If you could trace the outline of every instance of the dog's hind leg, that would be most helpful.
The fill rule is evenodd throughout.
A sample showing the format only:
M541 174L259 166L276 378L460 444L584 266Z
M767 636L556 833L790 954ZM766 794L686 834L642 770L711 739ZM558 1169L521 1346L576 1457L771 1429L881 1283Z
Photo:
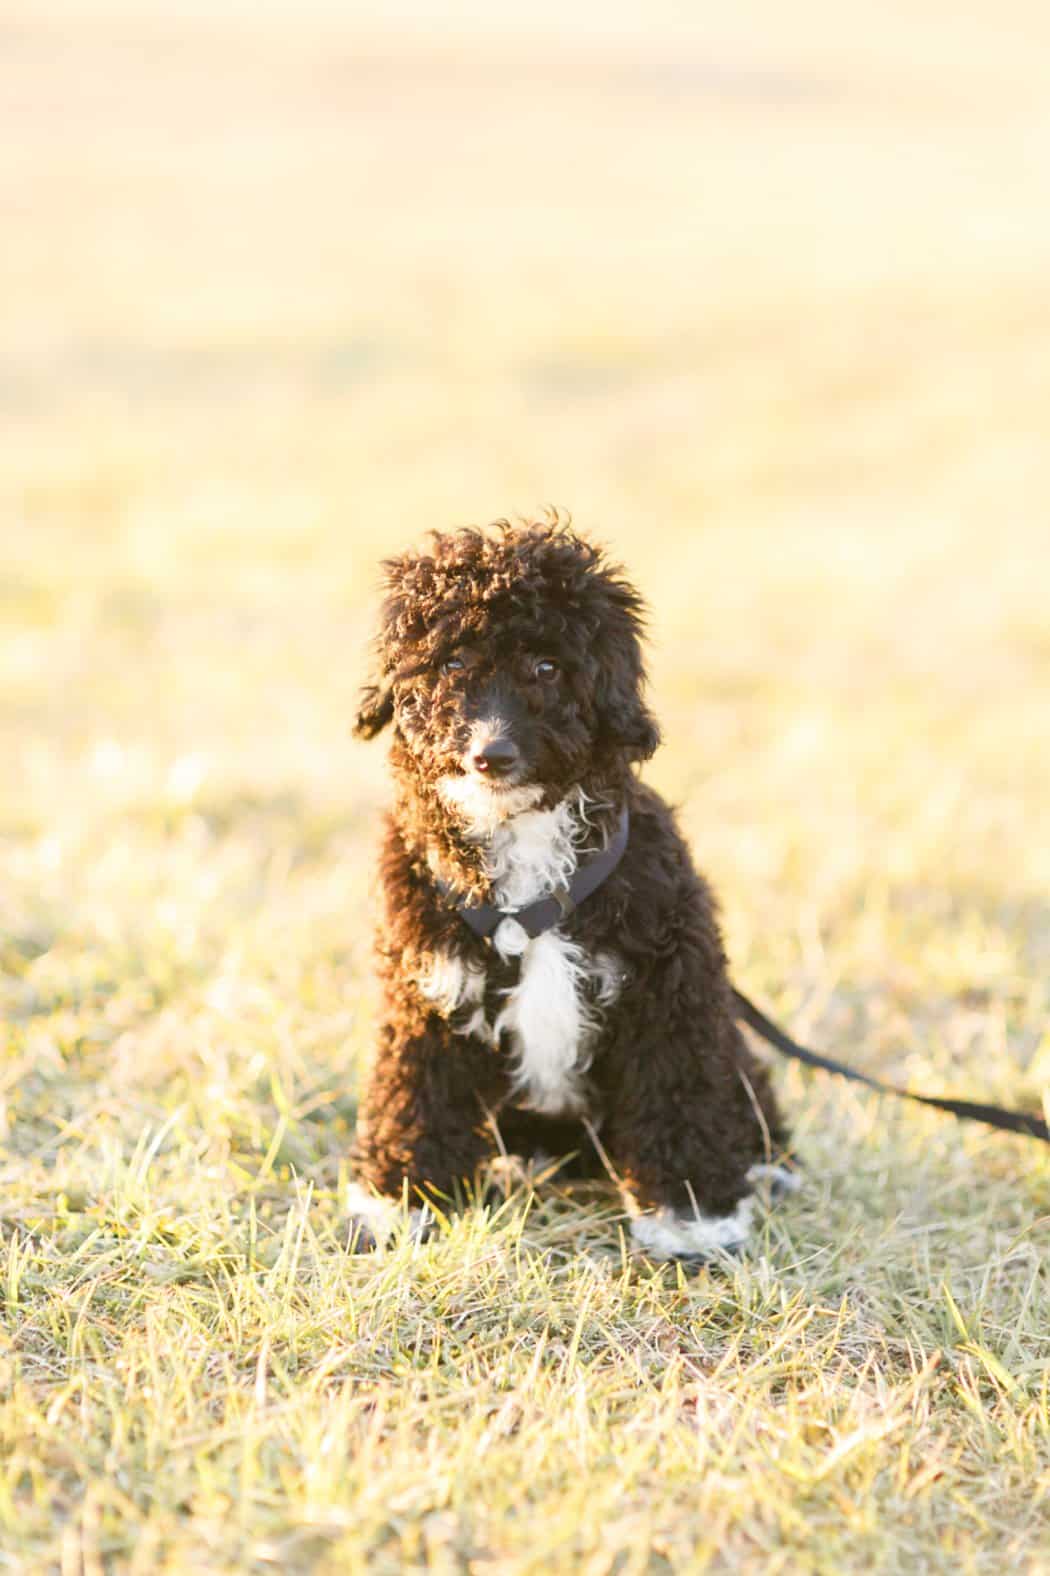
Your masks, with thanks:
M621 1003L616 1039L595 1063L595 1075L610 1089L602 1141L622 1185L634 1243L654 1259L703 1260L743 1249L749 1236L755 1200L752 1189L760 1168L780 1168L786 1133L763 1069L749 1056L728 1013L727 996L717 979L701 989L703 958L678 957L637 973ZM683 974L683 961L692 963L694 971Z

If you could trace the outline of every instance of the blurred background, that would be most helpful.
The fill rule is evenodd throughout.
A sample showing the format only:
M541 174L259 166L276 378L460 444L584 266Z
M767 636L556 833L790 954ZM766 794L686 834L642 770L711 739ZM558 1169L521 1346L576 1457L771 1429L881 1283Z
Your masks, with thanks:
M425 531L558 504L623 558L651 604L653 699L668 740L648 775L673 797L723 900L736 974L826 1040L897 1073L985 1080L1016 1097L1019 1066L1033 1073L1050 956L1048 501L1050 497L1050 13L1027 0L691 5L388 3L0 2L0 821L7 1006L19 1020L22 1115L67 1109L70 1065L83 1067L100 1120L121 1124L158 1090L182 1092L220 1150L264 1131L244 1092L278 1056L287 1087L338 1083L368 1039L368 864L384 789L383 748L352 744L348 726L375 607L376 559Z

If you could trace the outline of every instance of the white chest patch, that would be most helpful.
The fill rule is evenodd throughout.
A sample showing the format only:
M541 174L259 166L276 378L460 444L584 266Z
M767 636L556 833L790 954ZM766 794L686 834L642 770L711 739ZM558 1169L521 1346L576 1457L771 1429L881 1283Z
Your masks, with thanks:
M622 984L622 970L608 952L592 955L553 929L531 940L515 919L508 917L499 927L493 941L503 957L521 956L519 983L506 993L506 1002L491 1026L484 1013L485 973L481 967L446 956L434 956L417 979L423 994L446 1018L460 1013L454 1032L498 1042L506 1033L514 1060L512 1090L517 1101L544 1114L577 1114L586 1106L585 1078L603 1009L614 1003Z
M512 1087L516 1100L544 1114L577 1114L587 1106L586 1077L603 1009L615 1002L623 982L622 969L609 953L589 954L554 928L531 940L520 924L509 914L494 933L493 942L502 958L521 957L519 981L506 995L506 1002L490 1029L483 1014L484 974L480 967L445 958L435 958L419 981L425 994L448 1013L469 1003L478 1005L459 1032L480 1034L497 1042L506 1033L513 1058ZM585 800L575 794L550 810L526 809L502 823L491 836L486 859L496 903L507 910L526 906L571 879L588 832Z
M590 1052L598 1017L586 994L588 967L585 951L552 929L529 941L521 953L521 975L494 1027L496 1037L508 1032L515 1059L512 1087L516 1097L533 1109L548 1114L579 1112L585 1103L583 1083L590 1061ZM502 926L494 939L501 951ZM508 938L513 946L519 939L512 931Z

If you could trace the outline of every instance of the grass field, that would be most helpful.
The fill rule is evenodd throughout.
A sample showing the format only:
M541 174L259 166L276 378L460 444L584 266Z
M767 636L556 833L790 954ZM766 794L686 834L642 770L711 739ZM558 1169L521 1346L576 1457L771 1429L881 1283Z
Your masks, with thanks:
M0 3L0 1233L0 1570L108 1571L789 1572L1046 1570L1050 1556L1050 1175L1046 1151L782 1067L776 1076L808 1166L807 1190L765 1221L751 1259L691 1276L629 1257L614 1196L549 1186L449 1221L429 1244L352 1258L340 1202L360 1064L370 1045L369 860L385 783L382 753L347 734L374 606L374 561L425 530L559 503L625 559L652 605L652 694L668 740L647 775L672 797L722 901L735 978L810 1041L913 1086L1037 1106L1050 1079L1050 271L1048 11L1014 0L646 6L447 5Z

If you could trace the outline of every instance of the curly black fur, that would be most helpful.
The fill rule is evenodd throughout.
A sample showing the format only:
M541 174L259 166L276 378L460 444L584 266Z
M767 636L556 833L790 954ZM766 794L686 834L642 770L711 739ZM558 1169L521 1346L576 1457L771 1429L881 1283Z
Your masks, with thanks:
M776 1160L787 1137L764 1070L750 1055L731 1016L725 958L711 891L695 870L670 808L634 775L660 739L644 699L641 598L598 549L555 518L433 536L429 548L388 560L375 679L364 691L355 729L366 738L393 723L391 758L396 794L383 837L380 870L385 907L377 942L384 1001L377 1052L363 1099L356 1144L357 1176L366 1187L389 1199L452 1193L494 1155L497 1145L577 1149L598 1165L582 1122L599 1129L602 1159L619 1177L640 1243L658 1254L692 1254L693 1235L674 1222L723 1221L750 1192L749 1168ZM570 826L577 846L600 843L626 803L631 817L628 850L607 882L563 922L544 956L576 982L582 1035L563 1110L528 1111L511 1033L493 1028L518 979L519 959L475 937L440 888L474 901L502 901L495 850L523 826ZM478 754L495 732L513 741L516 765L503 783L487 779ZM736 1246L734 1235L698 1232L704 1242ZM670 1223L671 1237L649 1226L653 1219ZM451 981L444 998L434 979Z

